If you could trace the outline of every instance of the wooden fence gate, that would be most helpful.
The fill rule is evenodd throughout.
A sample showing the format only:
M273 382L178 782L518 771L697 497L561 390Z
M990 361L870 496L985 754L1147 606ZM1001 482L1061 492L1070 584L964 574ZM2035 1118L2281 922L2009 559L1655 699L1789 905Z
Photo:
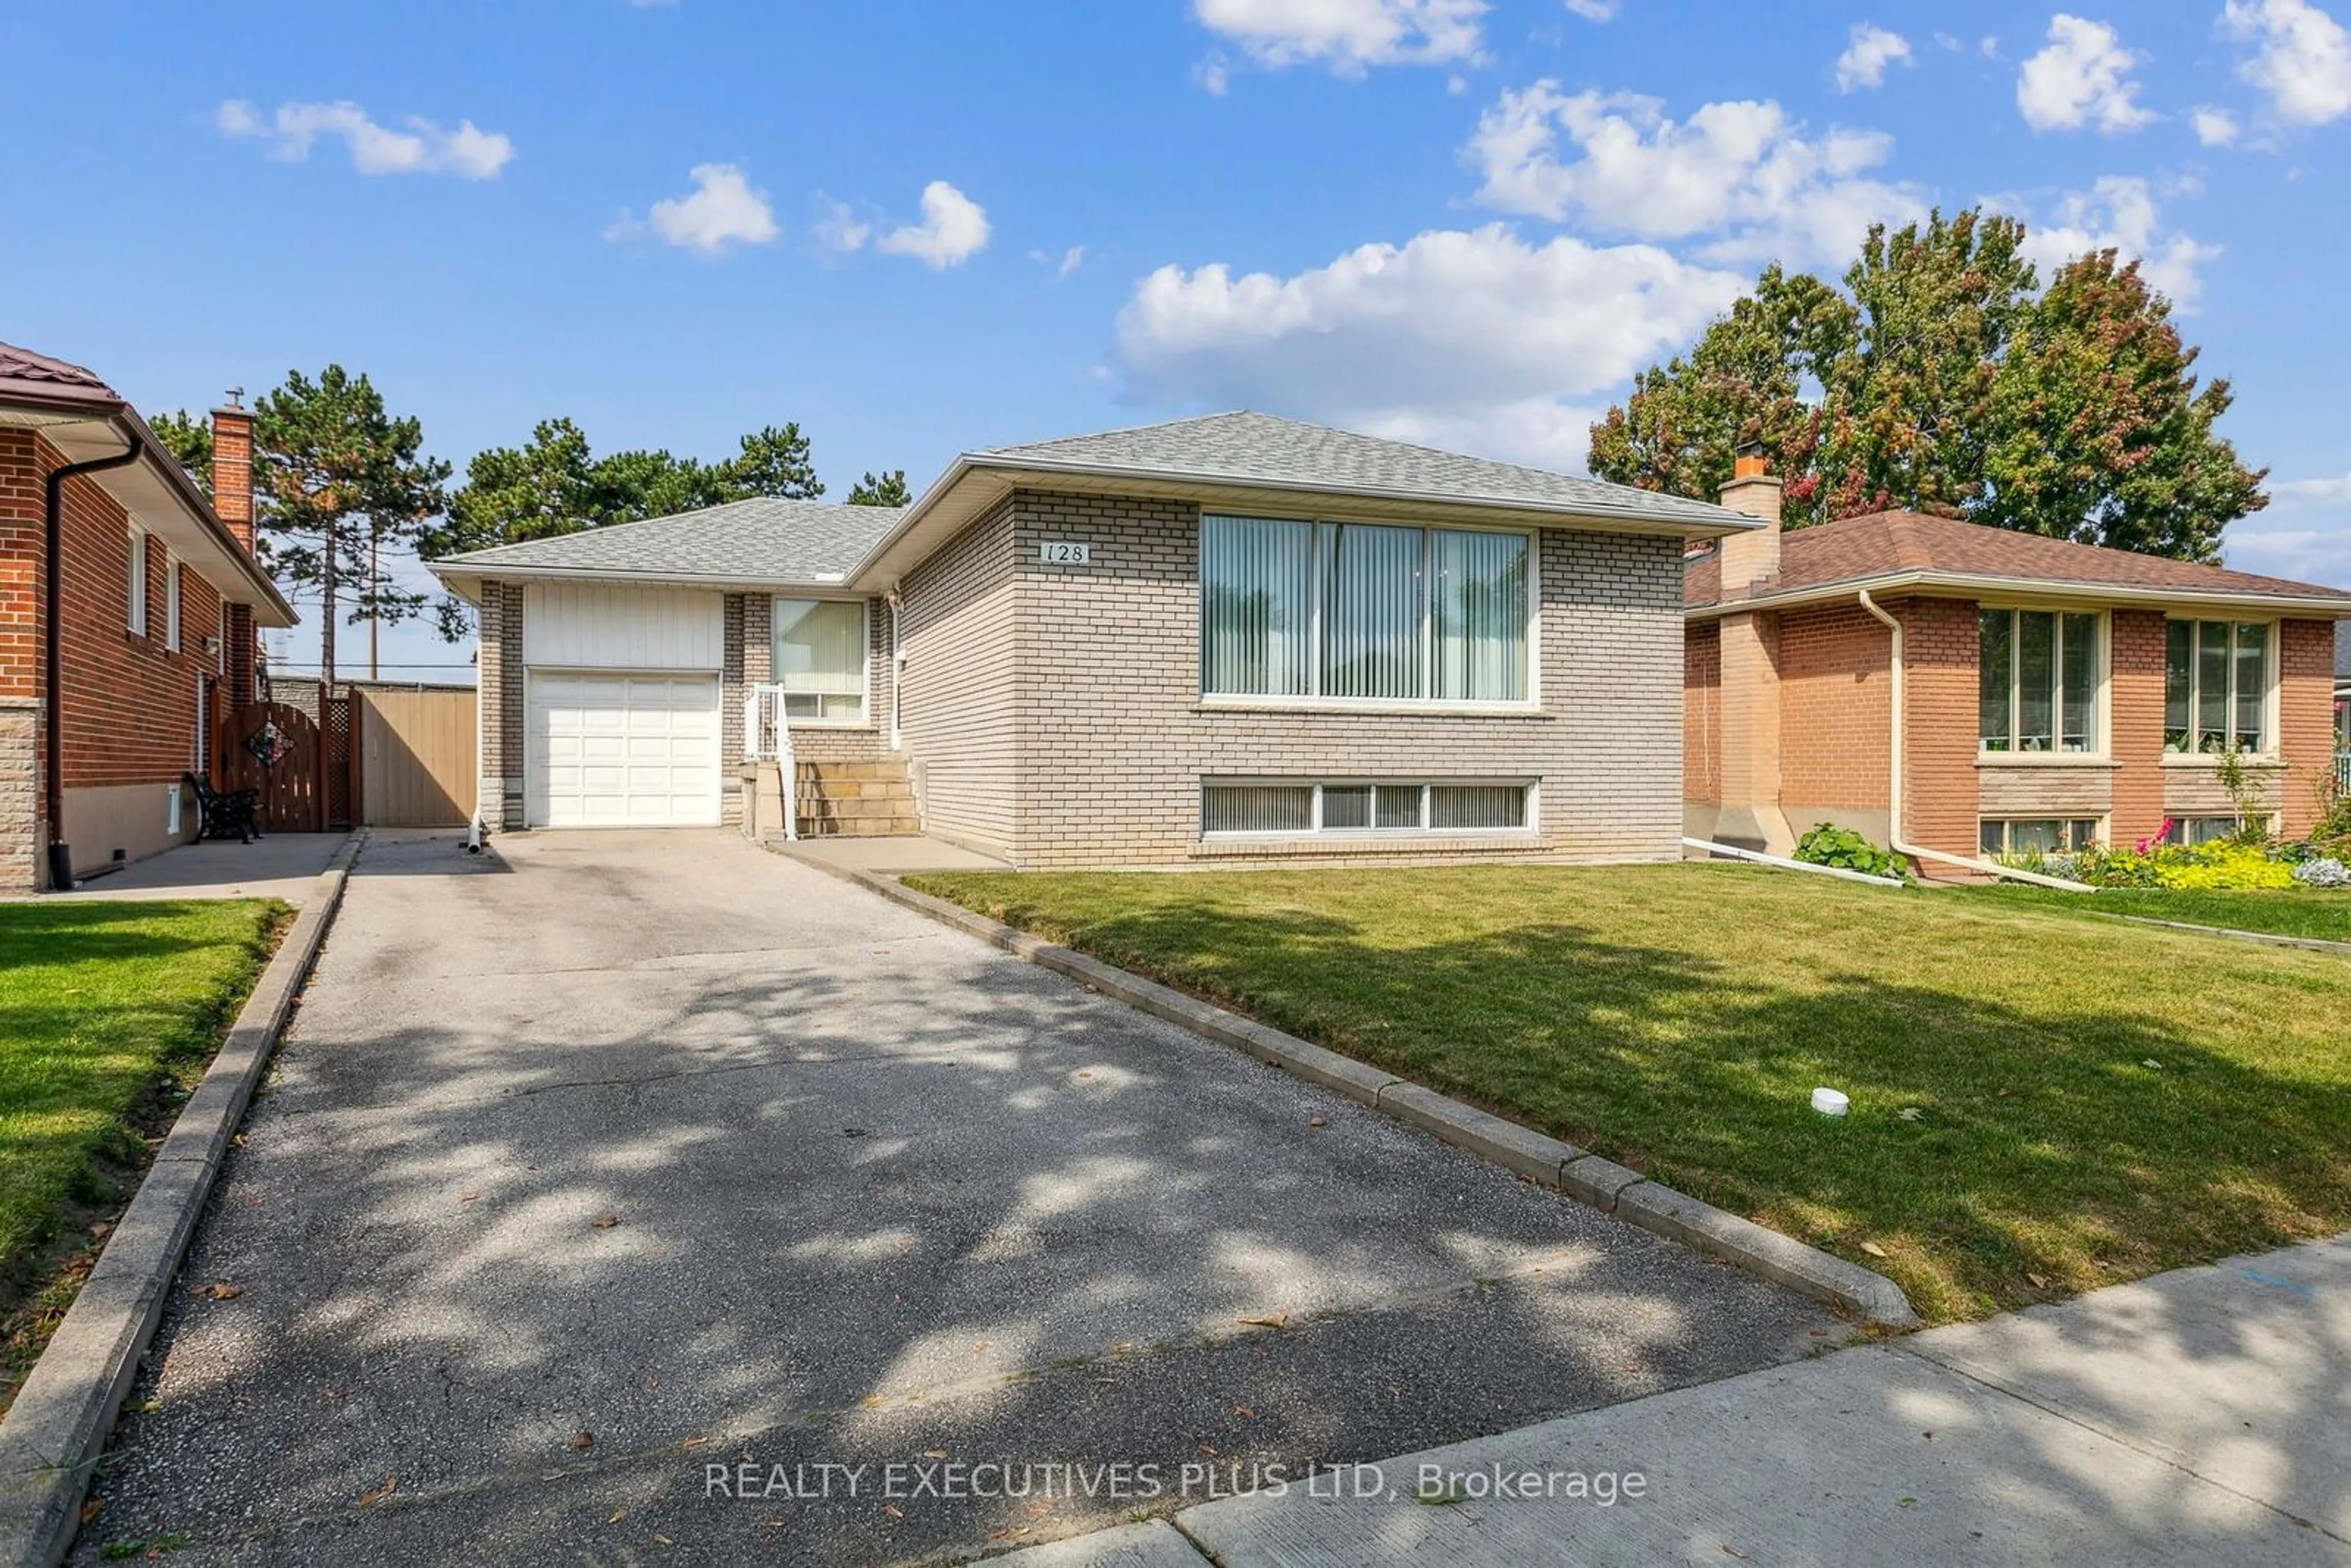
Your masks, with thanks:
M471 820L477 778L477 701L474 689L449 687L404 689L363 687L354 688L352 714L358 757L354 773L359 781L359 820L373 827L460 827Z
M213 747L216 788L230 790L251 789L260 791L260 824L264 831L317 831L348 824L330 821L327 775L330 761L322 728L305 710L281 702L251 703L221 710Z

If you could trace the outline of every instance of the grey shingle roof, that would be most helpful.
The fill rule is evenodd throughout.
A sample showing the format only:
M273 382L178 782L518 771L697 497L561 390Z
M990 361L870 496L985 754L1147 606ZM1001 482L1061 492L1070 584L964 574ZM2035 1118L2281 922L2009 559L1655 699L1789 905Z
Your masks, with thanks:
M1596 516L1684 519L1710 524L1752 520L1708 503L1433 449L1247 411L1241 411L1112 432L998 448L973 455L979 458L1306 488L1384 492L1417 498L1473 500L1575 511Z
M714 507L443 558L434 566L489 572L502 567L734 579L765 582L812 582L841 577L853 568L904 514L900 508L757 497Z

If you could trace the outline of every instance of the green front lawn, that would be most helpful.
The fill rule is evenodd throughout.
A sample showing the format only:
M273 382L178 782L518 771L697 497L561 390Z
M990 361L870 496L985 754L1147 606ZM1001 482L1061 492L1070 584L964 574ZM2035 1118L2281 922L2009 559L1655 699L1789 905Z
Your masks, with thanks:
M38 1272L37 1255L69 1204L109 1197L107 1169L139 1164L142 1153L137 1133L173 1108L204 1070L266 956L285 906L267 901L84 903L45 901L0 904L0 1312L13 1306Z
M911 884L1217 1000L1434 1088L1468 1099L1893 1276L1928 1319L1955 1320L2351 1226L2351 963L2336 956L2234 943L1980 899L1879 889L1750 868L1691 863L1599 869L1530 867L1164 874L998 873L916 876ZM1835 1122L1808 1109L1815 1084L1844 1089L1855 1114Z
M2069 915L2119 915L2351 944L2351 890L2276 890L2191 892L2154 889L2105 889L2086 895L2027 885L2002 884L1958 890L1959 897L2019 906L2032 906Z

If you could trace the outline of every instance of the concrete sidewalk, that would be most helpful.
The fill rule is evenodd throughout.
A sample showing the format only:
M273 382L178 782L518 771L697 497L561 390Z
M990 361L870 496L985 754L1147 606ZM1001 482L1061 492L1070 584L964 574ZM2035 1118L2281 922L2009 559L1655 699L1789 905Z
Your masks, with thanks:
M270 833L249 844L230 841L204 841L169 850L116 871L82 880L72 892L47 894L44 898L85 901L275 898L298 906L313 894L319 875L350 835L337 831L314 833Z
M1395 1458L1307 1490L1258 1492L1002 1559L1008 1568L1198 1568L1209 1552L1223 1568L1387 1563L1470 1565L1572 1563L2310 1563L2351 1562L2351 1237L2100 1291L2065 1304L1939 1330L1577 1415L1487 1438ZM1437 1500L1415 1497L1435 1479Z

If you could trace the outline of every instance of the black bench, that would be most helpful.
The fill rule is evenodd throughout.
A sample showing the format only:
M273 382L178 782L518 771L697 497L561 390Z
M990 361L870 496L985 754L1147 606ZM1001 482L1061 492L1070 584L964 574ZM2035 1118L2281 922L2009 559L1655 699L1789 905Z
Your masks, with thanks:
M193 773L184 773L183 781L190 787L197 806L200 839L235 839L247 843L262 836L258 821L262 796L257 788L217 792Z

